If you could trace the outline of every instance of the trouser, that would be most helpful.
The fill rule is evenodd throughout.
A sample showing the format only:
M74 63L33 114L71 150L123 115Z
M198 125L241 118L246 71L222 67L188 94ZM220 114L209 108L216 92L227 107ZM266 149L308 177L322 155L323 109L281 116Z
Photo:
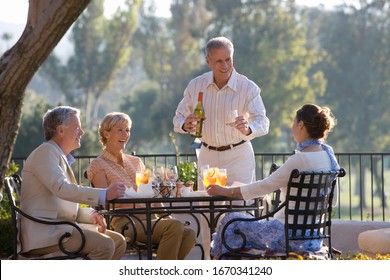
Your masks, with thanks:
M198 159L198 167L208 164L210 167L227 168L227 187L235 183L247 184L253 182L255 179L255 161L253 148L251 142L247 140L247 142L235 147L232 149L224 151L217 151L211 150L202 145L199 152ZM205 219L201 219L201 234L202 242L205 252L205 258L209 260L210 244L211 239L209 227ZM198 177L198 187L201 191L205 189L202 179Z
M180 221L176 219L162 219L157 222L153 219L152 224L152 229L154 225L152 236L152 244L158 244L157 255L157 260L177 260L175 259L184 260L194 246L196 241L196 237L195 233L191 228L187 227ZM147 243L147 236L144 227L146 228L146 221L143 221L144 226L140 224L141 223L134 218L136 233L137 231L136 241ZM122 228L130 222L125 216L112 221L112 225L115 231L122 232ZM129 238L133 238L134 235L132 226L128 226L128 229L125 230L124 235Z
M126 243L125 239L122 235L118 233L113 231L107 230L105 234L100 233L96 230L88 229L83 228L83 232L85 236L85 246L81 252L86 254L92 260L119 260L124 255L126 248ZM74 230L71 237L64 243L64 247L68 250L76 250L80 246L81 242L81 237L80 233L76 230ZM43 255L50 254L56 252L60 250L58 245L53 245L48 247L35 249L28 252L30 254Z

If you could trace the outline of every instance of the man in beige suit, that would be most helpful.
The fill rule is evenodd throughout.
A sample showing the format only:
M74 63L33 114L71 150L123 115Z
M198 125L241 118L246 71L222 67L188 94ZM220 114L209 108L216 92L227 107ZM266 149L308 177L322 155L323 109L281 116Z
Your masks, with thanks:
M27 159L22 172L22 180L21 209L33 216L53 220L65 220L78 223L82 227L86 238L86 242L83 251L91 259L120 259L125 252L126 244L124 237L118 233L108 230L104 218L92 208L81 207L79 203L90 205L103 205L105 201L124 196L125 189L124 183L113 183L106 189L101 189L79 186L69 165L75 161L70 152L80 147L80 140L84 132L81 127L80 120L80 110L65 106L61 106L47 111L43 119L43 127L46 141L34 150ZM59 237L67 231L73 233L64 245L67 250L74 250L79 246L81 239L79 232L69 225L46 225L35 223L22 217L21 222L21 252L27 252L33 254L44 254L55 253L59 251L58 243Z

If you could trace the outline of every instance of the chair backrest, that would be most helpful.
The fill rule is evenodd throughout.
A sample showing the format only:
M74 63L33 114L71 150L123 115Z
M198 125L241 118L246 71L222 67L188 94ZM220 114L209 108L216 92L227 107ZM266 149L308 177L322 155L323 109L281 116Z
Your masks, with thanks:
M286 198L284 203L286 240L286 254L289 253L291 240L311 240L316 239L327 240L328 247L331 248L331 229L332 203L337 177L341 177L345 176L345 170L335 171L324 171L302 172L296 169L291 172L288 184Z
M13 255L9 258L16 259L20 256L19 251L20 234L19 230L18 223L20 216L21 216L34 222L43 224L52 225L60 225L65 224L70 225L81 234L81 241L80 245L76 250L72 251L67 250L63 245L63 243L67 238L71 236L71 233L65 232L59 239L58 244L61 251L62 255L49 254L48 256L28 256L27 254L22 258L50 259L72 259L77 258L88 259L88 257L80 251L84 248L85 242L85 236L80 227L76 224L69 221L51 221L39 219L31 216L26 213L19 208L20 202L20 197L22 189L21 185L22 181L21 177L17 173L5 178L5 182L4 186L8 201L11 213L13 236Z
M296 169L291 172L287 186L286 199L273 210L257 218L252 218L240 217L229 220L222 229L222 243L227 252L223 253L220 258L232 256L237 257L253 258L276 257L287 258L291 250L290 245L290 241L299 240L311 240L315 239L326 240L329 249L328 253L332 259L333 255L331 244L331 231L332 201L337 178L345 176L346 171L342 168L338 171L327 171L301 172ZM285 236L286 248L284 252L262 250L251 253L243 249L248 249L247 238L246 233L239 228L234 229L234 232L242 242L238 247L230 247L225 236L227 229L235 223L240 222L252 222L272 218L278 211L285 211Z

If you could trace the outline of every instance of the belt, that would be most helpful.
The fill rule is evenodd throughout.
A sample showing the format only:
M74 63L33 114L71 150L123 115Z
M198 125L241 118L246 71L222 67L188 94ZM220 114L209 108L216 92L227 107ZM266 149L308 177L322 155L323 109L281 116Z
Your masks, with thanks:
M242 140L242 141L238 143L225 146L216 147L208 145L208 144L203 142L202 145L211 150L220 151L225 151L233 148L234 147L238 146L246 142L246 140Z

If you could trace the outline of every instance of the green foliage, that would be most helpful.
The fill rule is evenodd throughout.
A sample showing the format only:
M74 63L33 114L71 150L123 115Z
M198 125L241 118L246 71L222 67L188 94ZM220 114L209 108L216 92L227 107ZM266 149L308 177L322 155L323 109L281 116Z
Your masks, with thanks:
M342 6L335 11L327 13L315 11L312 16L315 20L320 20L319 25L311 25L318 37L320 45L327 53L327 58L318 66L323 70L328 81L327 91L323 102L330 104L339 122L332 135L333 142L337 143L337 148L345 152L355 152L388 151L390 146L389 124L390 113L388 109L390 105L390 69L389 65L390 53L390 40L389 23L390 7L387 1L376 0L372 1L360 1L361 8Z
M53 54L43 66L45 72L66 97L70 105L74 106L82 104L84 111L86 128L92 128L97 121L99 109L102 101L103 94L111 88L115 76L118 72L128 61L131 51L131 45L128 43L136 29L138 19L137 15L141 0L128 0L124 1L125 8L121 8L117 10L111 19L107 19L104 15L104 0L97 0L91 2L85 11L75 23L72 30L71 38L74 43L74 53L69 59L66 64L62 64L60 60Z
M10 175L18 172L19 170L19 165L17 164L13 161L11 162L10 163L7 168L6 175L6 176L10 176Z
M176 139L173 132L170 132L169 135L173 144L174 144L175 148L178 165L177 164L178 172L178 181L181 181L185 183L189 181L193 181L194 183L194 190L198 189L197 188L198 171L196 162L190 162L186 161L182 162L179 161L180 157L179 147L178 147L176 143Z
M337 260L390 260L390 254L385 255L377 254L374 257L366 255L362 253L356 253L352 255L351 254L347 254L347 256L343 257L342 256L338 257L337 256Z
M271 123L269 135L252 140L255 151L271 151L280 152L291 151L295 144L291 136L290 126L295 109L306 102L313 102L330 107L338 120L338 124L327 140L336 151L345 152L363 151L388 151L390 146L389 100L390 89L389 44L390 37L388 25L389 7L383 0L363 1L359 7L341 6L332 10L325 9L298 7L293 1L275 0L266 1L204 0L171 1L172 18L160 18L153 13L153 7L147 7L149 1L125 1L129 5L120 7L114 17L109 19L104 16L101 0L92 3L75 23L71 36L75 52L67 60L53 55L44 63L42 71L34 84L39 85L38 92L44 91L42 79L51 80L63 96L50 92L45 95L55 96L69 105L84 108L82 112L82 123L89 135L88 117L96 121L107 112L119 109L129 114L134 121L130 143L138 153L164 152L170 148L166 133L172 129L172 117L190 79L208 70L204 60L204 45L210 37L223 35L231 38L235 46L234 63L236 69L259 85L262 90L261 94ZM49 97L30 106L30 100L24 103L22 124L13 156L26 156L42 141L41 122ZM193 138L185 134L177 135L177 145L182 152L193 152L188 146ZM99 144L85 142L97 140L93 137L84 136L82 152L100 150ZM25 111L25 106L34 109L36 113ZM145 6L138 10L140 2ZM35 97L29 93L26 98ZM92 123L91 128L97 127Z
M4 188L1 189L3 199L0 202L0 233L1 231L0 238L0 258L5 258L9 257L12 253L13 245L13 233L12 226L11 213L10 208L8 202L8 198L4 192ZM11 162L7 168L6 176L8 176L19 171L19 166L15 162Z
M13 237L12 222L10 218L6 219L0 218L0 233L1 231L0 238L0 258L2 259L7 258L12 254L13 250L13 241L12 243Z
M1 189L3 199L0 202L0 220L7 219L9 219L11 215L10 210L10 208L8 202L8 198L4 192L4 188ZM12 161L7 167L6 176L10 176L10 175L18 172L19 170L19 165Z
M186 182L191 181L195 182L194 183L194 190L196 190L197 186L197 176L198 178L197 166L196 162L190 162L184 161L186 162L180 162L177 167L179 176L178 177L178 181Z
M234 62L236 69L259 85L262 90L261 94L271 123L271 128L268 135L252 141L254 148L259 147L264 150L290 151L294 144L290 139L290 133L291 121L294 110L304 103L309 102L315 102L316 96L324 94L326 83L320 70L313 70L317 63L323 59L324 53L310 42L307 33L306 16L305 12L290 1L275 0L271 1L260 1L208 0L209 6L215 16L212 27L209 31L210 36L225 35L232 39L235 47ZM275 139L283 139L283 141L275 141Z

